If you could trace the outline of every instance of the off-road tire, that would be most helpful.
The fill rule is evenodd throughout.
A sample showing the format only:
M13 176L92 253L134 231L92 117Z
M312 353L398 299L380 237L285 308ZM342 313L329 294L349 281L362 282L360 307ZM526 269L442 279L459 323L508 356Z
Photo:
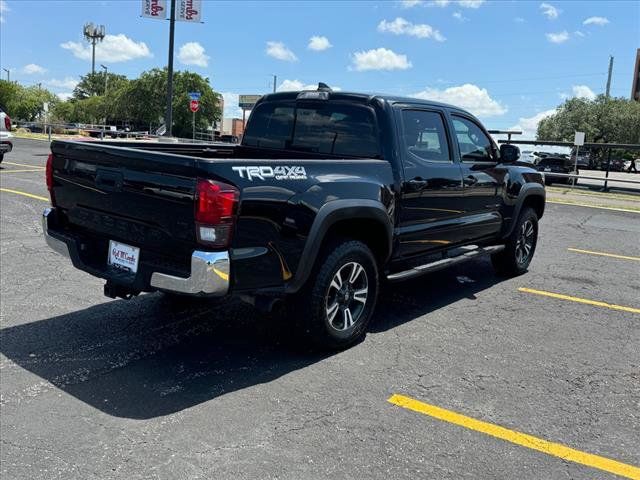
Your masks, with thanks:
M514 228L507 240L505 249L497 253L492 255L491 259L495 270L499 275L511 277L520 275L527 271L529 265L532 259L537 245L538 227L538 218L536 212L531 208L524 208L521 212Z
M369 248L360 241L346 239L330 242L319 254L315 267L307 283L303 289L288 300L287 314L297 327L297 332L307 344L322 350L338 350L347 348L363 339L375 307L379 288L378 267L374 256ZM342 289L336 289L338 273L342 281ZM350 280L357 269L358 274L351 285ZM338 305L336 313L329 308ZM366 285L366 294L356 292L363 292ZM354 323L349 322L349 316ZM350 312L348 317L345 310Z

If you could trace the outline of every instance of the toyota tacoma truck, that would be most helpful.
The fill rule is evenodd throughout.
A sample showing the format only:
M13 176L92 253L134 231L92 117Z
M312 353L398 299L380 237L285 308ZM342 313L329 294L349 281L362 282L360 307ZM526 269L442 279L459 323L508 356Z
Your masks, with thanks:
M280 302L293 307L291 318L305 337L328 349L344 348L363 338L375 307L379 289L387 283L409 279L484 255L490 255L496 271L507 276L525 273L535 252L539 221L545 210L544 175L519 160L519 149L512 144L497 146L480 122L465 110L449 105L411 98L332 91L322 83L317 90L265 94L254 107L240 145L215 144L53 141L45 172L52 205L43 212L43 233L50 248L68 257L76 268L106 280L103 292L110 297L129 298L142 292L215 297L236 296L266 310Z

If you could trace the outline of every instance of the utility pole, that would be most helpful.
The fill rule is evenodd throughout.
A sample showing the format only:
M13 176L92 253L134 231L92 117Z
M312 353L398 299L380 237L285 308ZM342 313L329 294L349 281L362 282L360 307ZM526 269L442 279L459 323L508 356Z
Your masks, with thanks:
M167 99L166 116L165 120L166 128L165 136L172 137L172 108L173 86L173 64L174 46L175 24L175 20L176 0L171 0L170 11L170 25L169 46L168 61L167 84Z
M88 23L84 25L83 31L84 39L92 44L92 68L91 73L94 74L95 72L95 47L98 42L102 42L105 36L105 25L100 25L94 26L93 23Z
M106 95L107 91L108 73L108 68L104 65L102 64L100 65L104 70L105 79L104 84L104 95Z
M2 69L6 72L7 76L7 82L10 82L10 70L6 68L4 68Z
M606 87L606 98L610 98L610 90L612 73L613 67L614 57L610 55L609 65L608 70L608 77Z
M276 92L277 76L278 75L273 75L273 93L277 93Z

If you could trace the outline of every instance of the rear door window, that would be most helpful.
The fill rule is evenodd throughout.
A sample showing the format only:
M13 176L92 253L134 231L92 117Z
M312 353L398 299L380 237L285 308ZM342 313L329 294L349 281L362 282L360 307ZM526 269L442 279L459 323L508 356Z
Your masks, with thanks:
M242 143L247 146L277 149L343 156L370 158L381 158L375 118L371 109L361 106L333 103L286 104L269 102L258 106L253 113Z
M442 115L433 111L411 110L402 110L403 135L404 147L414 159L435 162L451 162L448 143Z

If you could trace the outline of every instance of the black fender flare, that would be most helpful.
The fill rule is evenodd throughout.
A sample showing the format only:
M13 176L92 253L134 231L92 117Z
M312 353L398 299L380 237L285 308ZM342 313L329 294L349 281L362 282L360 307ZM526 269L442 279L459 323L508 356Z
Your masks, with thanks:
M384 261L388 259L391 254L392 248L393 227L388 213L383 204L378 201L363 199L343 199L329 202L322 206L316 215L308 235L298 267L293 277L287 284L285 288L286 293L295 293L305 284L311 273L327 233L332 226L339 221L350 219L369 219L377 221L385 227L388 246L387 250L388 254Z
M522 186L515 204L512 217L508 228L504 231L503 236L505 238L511 235L518 219L522 208L526 199L534 196L538 196L545 200L546 198L546 191L543 185L536 183L527 183Z

